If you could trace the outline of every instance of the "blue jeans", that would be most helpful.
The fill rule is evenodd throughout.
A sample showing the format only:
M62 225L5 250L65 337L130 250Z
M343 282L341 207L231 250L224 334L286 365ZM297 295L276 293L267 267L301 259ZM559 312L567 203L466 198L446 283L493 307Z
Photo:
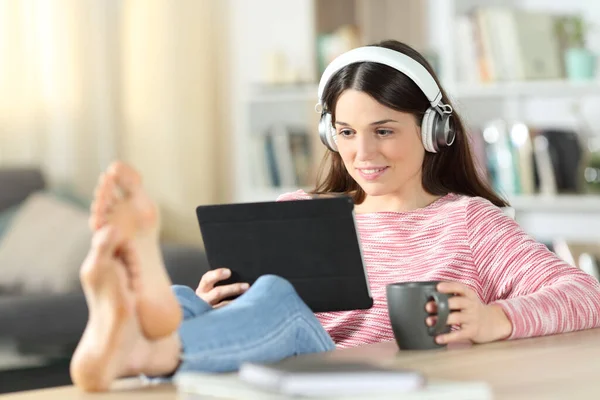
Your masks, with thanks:
M186 286L173 286L174 291L183 309L184 319L178 331L183 349L179 371L225 372L237 370L243 362L275 362L294 355L327 351L335 349L333 341L321 325L313 313L299 297L291 284L285 279L272 275L266 275L259 278L248 291L226 306L215 309L198 297L192 289Z

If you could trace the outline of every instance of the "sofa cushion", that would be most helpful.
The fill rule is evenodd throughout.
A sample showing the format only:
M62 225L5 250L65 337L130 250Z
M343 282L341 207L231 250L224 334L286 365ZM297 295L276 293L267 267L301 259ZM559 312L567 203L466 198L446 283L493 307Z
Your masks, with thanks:
M15 216L9 229L0 243L0 285L5 291L14 292L16 288L25 293L63 293L72 291L78 283L78 270L90 247L91 235L88 226L88 212L51 194L43 192L36 192L28 197Z

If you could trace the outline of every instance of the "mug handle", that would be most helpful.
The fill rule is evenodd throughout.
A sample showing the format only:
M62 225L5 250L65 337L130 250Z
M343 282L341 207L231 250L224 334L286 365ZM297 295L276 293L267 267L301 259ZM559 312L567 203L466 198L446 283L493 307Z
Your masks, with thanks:
M449 309L448 300L450 296L447 294L438 292L434 292L429 295L433 298L437 306L437 319L436 324L428 329L430 336L434 336L440 334L444 331L446 327L449 314Z

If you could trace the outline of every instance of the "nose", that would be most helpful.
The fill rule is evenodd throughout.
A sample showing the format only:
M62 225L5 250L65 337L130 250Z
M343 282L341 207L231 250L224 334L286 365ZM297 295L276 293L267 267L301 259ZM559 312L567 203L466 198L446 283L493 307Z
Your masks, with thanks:
M359 160L369 160L373 157L377 150L377 143L375 138L370 135L366 134L357 134L356 137L356 158Z

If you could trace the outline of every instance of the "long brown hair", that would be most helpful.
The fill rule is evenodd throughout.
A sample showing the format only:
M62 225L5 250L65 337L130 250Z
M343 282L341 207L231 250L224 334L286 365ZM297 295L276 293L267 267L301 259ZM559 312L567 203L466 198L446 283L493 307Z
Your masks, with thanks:
M413 114L419 126L430 103L422 91L412 80L402 73L388 66L371 62L361 62L348 65L333 75L325 88L323 98L326 108L332 112L332 121L335 121L335 106L340 95L347 89L353 89L367 93L383 105L395 110ZM483 197L499 207L508 206L507 202L495 193L479 176L476 169L465 128L458 114L454 111L450 120L456 135L453 145L436 153L426 152L422 167L422 186L428 193L441 196L451 193ZM328 150L321 165L317 179L317 184L313 194L339 193L351 196L356 204L363 203L366 194L358 184L348 173L339 154ZM421 64L427 69L440 87L444 104L451 104L433 69L424 57L410 46L397 41L389 40L373 45L394 50L407 55Z

